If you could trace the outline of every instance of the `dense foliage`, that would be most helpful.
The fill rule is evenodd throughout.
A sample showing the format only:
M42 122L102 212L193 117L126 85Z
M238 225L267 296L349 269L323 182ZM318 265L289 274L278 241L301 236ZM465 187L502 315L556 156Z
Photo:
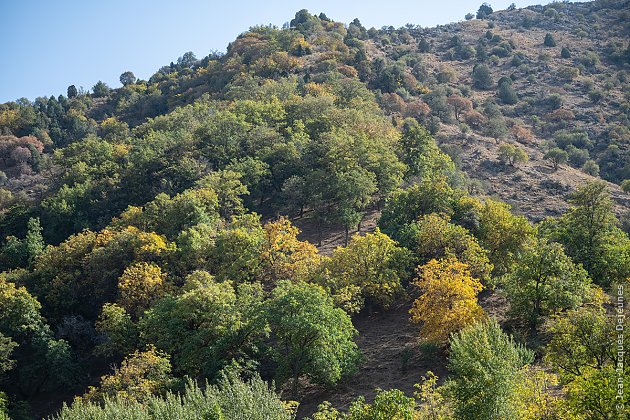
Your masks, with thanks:
M301 9L284 29L268 26L252 27L229 45L226 54L212 54L200 60L189 52L145 81L126 70L120 77L121 89L98 82L89 93L70 85L66 96L16 101L0 106L0 416L115 419L292 419L304 395L350 383L375 351L355 327L363 320L376 323L397 310L409 315L420 345L398 349L404 369L425 376L412 397L397 389L379 390L372 399L354 395L344 411L322 402L312 420L610 418L626 416L613 384L629 375L626 366L617 366L619 298L630 280L630 240L619 219L622 191L600 180L575 187L567 196L569 208L535 224L492 195L474 174L464 174L461 148L480 137L497 153L483 164L506 176L498 182L517 180L538 145L557 173L567 164L626 186L628 175L628 109L598 94L592 79L588 100L605 102L615 115L600 118L605 127L567 126L575 116L558 93L521 91L549 61L541 56L536 63L495 28L507 16L542 16L528 27L563 23L564 2L525 11L496 12L484 2L471 25L484 29L479 39L445 29L446 39L415 25L366 29L357 18L347 26ZM566 81L597 72L599 56L579 56L573 47L557 53L566 68L579 61L579 73L567 70L558 75ZM611 43L605 59L621 69L628 60L627 47ZM445 371L445 382L415 365L418 355ZM544 38L545 52L556 48L553 35ZM427 54L444 59L436 69ZM618 95L613 82L606 91Z

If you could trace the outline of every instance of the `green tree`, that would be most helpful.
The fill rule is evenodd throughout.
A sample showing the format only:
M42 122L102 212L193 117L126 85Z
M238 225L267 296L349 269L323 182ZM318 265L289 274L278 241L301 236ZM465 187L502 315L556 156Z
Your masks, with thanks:
M24 287L17 287L14 283L7 281L4 275L0 275L0 330L0 334L19 346L13 349L12 355L14 368L8 372L3 382L8 383L13 391L28 396L34 395L41 391L54 390L61 386L70 386L75 379L76 370L70 358L70 348L67 342L55 339L51 330L40 313L41 305ZM5 348L14 346L5 340Z
M600 301L595 300L575 309L554 316L547 325L546 332L550 335L551 339L547 346L545 359L560 375L564 382L568 382L586 373L590 369L601 369L613 363L616 359L616 346L617 334L615 330L615 318L608 314Z
M249 360L258 347L260 338L266 334L267 328L262 315L262 287L256 284L241 284L235 289L229 282L217 283L208 273L196 272L187 277L182 293L176 296L167 296L148 310L140 321L141 336L145 341L170 354L176 371L193 376L203 376L212 378L225 366L235 359Z
M626 418L630 414L628 393L624 390L619 394L618 386L619 382L628 383L630 376L626 367L621 373L611 365L598 370L589 369L583 374L566 386L567 393L566 400L571 412L575 415L590 419L617 419Z
M501 100L504 104L511 105L515 105L518 101L518 96L513 88L511 79L507 78L503 78L499 81L498 88L498 95Z
M109 86L105 83L101 81L98 81L92 88L94 98L95 97L105 97L109 95L111 90Z
M511 166L515 166L520 163L527 162L528 160L528 156L521 146L508 143L504 143L499 146L499 153L498 157L501 162L507 164Z
M487 90L492 88L494 84L490 71L488 66L484 64L477 64L473 69L472 75L474 87L478 89Z
M126 71L121 74L119 79L122 85L125 86L135 83L136 79L136 78L133 72L129 71Z
M560 310L574 309L582 304L589 291L590 283L587 272L581 266L576 266L568 256L564 253L562 245L555 243L550 243L543 239L534 242L527 247L513 271L505 278L503 283L506 294L510 302L510 313L526 322L534 329L539 325L541 318Z
M78 91L75 85L70 85L67 89L67 94L68 98L73 98L77 96L78 95Z
M551 33L547 33L545 36L544 41L544 45L547 47L554 47L556 46L556 42L552 34Z
M626 280L630 275L630 240L625 232L618 227L619 223L613 212L612 202L605 183L601 181L597 181L585 185L579 188L569 196L570 209L559 219L558 228L553 237L563 244L568 255L584 266L595 283L605 286Z
M479 19L486 19L489 15L493 13L493 10L491 6L487 3L483 3L479 8L476 14L476 18Z
M571 58L571 54L569 49L565 46L561 48L561 57L565 59Z
M433 213L419 217L417 221L408 225L404 230L405 242L412 251L418 262L422 264L434 259L453 256L463 263L467 264L474 277L484 280L489 280L491 272L493 268L488 259L487 251L481 247L476 238L469 233L466 228L450 223L448 216Z
M423 214L437 213L452 214L456 193L442 176L435 179L427 179L413 184L406 189L395 190L388 199L380 217L378 224L382 231L405 247L411 248L414 244L410 241L410 237L405 235L405 228L417 220Z
M95 347L95 353L107 357L127 355L139 346L139 332L137 327L132 320L130 315L121 307L116 304L107 303L103 307L100 315L95 324L95 330L104 336L104 340Z
M297 396L300 375L306 375L316 382L333 385L338 382L342 376L352 372L356 367L360 354L357 346L352 339L358 334L352 324L350 318L342 309L334 307L332 299L320 286L304 283L281 282L273 291L268 310L269 319L275 342L274 349L275 359L279 365L277 374L281 380L292 379L292 395Z
M545 154L543 158L552 162L554 170L557 170L560 165L566 163L568 160L568 153L565 151L557 147L553 147L548 151Z
M523 367L533 361L533 353L513 341L512 337L506 335L494 319L473 325L452 336L450 343L449 369L453 375L446 384L447 395L454 399L456 419L516 419L517 414L514 403L516 397L515 393L522 374Z
M403 122L401 143L403 162L407 165L408 169L407 177L413 176L422 179L433 179L441 176L448 177L454 172L455 167L449 156L441 151L428 131L423 127L414 119L407 119Z
M343 418L347 420L360 420L387 419L410 420L414 419L415 406L415 402L414 398L405 396L403 392L397 389L393 389L386 391L382 390L378 390L373 402L367 405L364 398L360 397L349 406L348 412Z

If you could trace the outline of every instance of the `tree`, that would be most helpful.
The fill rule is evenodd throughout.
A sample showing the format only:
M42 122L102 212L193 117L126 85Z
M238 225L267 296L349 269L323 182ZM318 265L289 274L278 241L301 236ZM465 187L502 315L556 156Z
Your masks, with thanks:
M553 368L559 372L563 381L568 382L584 374L590 369L600 369L616 361L616 346L617 334L615 330L615 321L612 316L608 315L601 301L595 300L575 309L553 316L546 327L546 332L550 335L551 339L547 346L545 359Z
M464 113L472 109L472 102L468 99L458 95L453 94L448 97L447 101L449 105L453 108L455 117L457 121L460 121L460 116Z
M98 81L92 88L94 98L95 97L105 97L109 95L111 89L110 89L108 85L101 81Z
M268 309L268 316L274 338L274 357L278 365L278 376L281 381L291 378L293 395L297 396L300 375L306 375L315 382L333 385L339 381L342 376L352 372L356 367L360 354L357 346L352 339L358 334L349 317L342 309L334 307L332 299L321 286L305 283L282 282L273 290Z
M589 159L584 164L581 169L585 173L594 177L595 177L599 176L600 170L600 168L598 164L593 160ZM623 188L623 182L622 184L622 190Z
M515 3L511 3L508 7L507 9L508 11L512 11L516 9L516 5Z
M620 370L611 365L598 370L589 369L566 386L566 400L572 414L594 419L612 419L625 418L630 414L628 393L619 389L620 383L628 383L630 376L627 368Z
M531 131L527 128L521 125L515 124L510 129L510 133L514 138L517 142L525 144L531 143L534 138L534 136Z
M568 160L568 153L565 151L557 147L553 147L544 155L544 159L552 162L554 170L558 169L559 165L566 163Z
M429 179L413 184L406 189L395 190L388 199L379 220L378 224L382 231L404 246L409 248L414 245L405 234L405 227L413 223L423 214L436 213L451 214L455 196L455 192L443 177Z
M139 341L139 332L130 315L121 307L116 304L106 303L103 307L100 315L95 324L95 330L104 336L104 341L95 348L97 354L107 357L127 355L137 348Z
M626 193L630 193L630 179L627 179L621 182L621 186L622 190Z
M544 41L544 45L547 47L555 47L556 45L555 39L551 33L547 33L545 36Z
M473 69L472 76L473 82L473 86L478 89L487 90L493 87L494 83L488 66L484 64L477 64Z
M248 188L242 182L243 174L231 170L219 170L221 171L212 172L201 179L197 181L197 185L203 188L211 189L217 194L218 204L218 212L224 219L228 220L233 216L245 213L245 208L243 204L243 197L249 195Z
M427 376L422 377L422 383L414 385L417 389L415 394L418 399L417 408L416 412L420 419L441 420L447 420L453 418L453 410L452 401L444 396L444 387L437 386L438 378L432 371L427 371Z
M70 358L70 347L66 341L55 339L53 333L41 315L41 304L23 287L18 287L2 274L0 280L0 334L4 339L4 350L6 354L11 347L12 362L2 361L5 367L10 365L14 368L7 372L2 381L9 384L10 389L23 395L30 396L46 390L50 391L55 390L62 386L69 386L75 381L75 368Z
M405 242L412 251L420 263L425 263L432 259L454 256L467 265L475 277L484 280L489 280L493 266L489 263L487 252L465 228L450 222L448 216L433 213L419 217L417 221L407 226L403 231Z
M494 318L484 322L477 323L453 335L450 341L449 369L452 375L445 385L447 394L455 400L455 418L464 419L516 419L515 404L517 385L521 379L523 367L533 361L533 353L513 341L512 337L506 335Z
M618 221L613 212L612 203L606 185L603 181L597 181L585 185L579 188L569 196L569 202L572 206L559 220L558 228L552 237L563 244L568 255L575 261L583 265L595 283L604 286L625 281L630 275L630 240L625 232L618 227Z
M342 300L342 306L348 312L358 312L366 300L369 308L378 307L386 309L393 303L394 299L403 292L401 281L405 274L409 264L410 256L407 250L398 246L393 240L377 228L373 233L369 233L363 236L354 235L346 248L337 247L331 257L323 266L325 270L322 281L331 292L336 301ZM356 290L348 296L348 292Z
M498 95L501 100L504 104L513 105L518 102L518 97L512 85L511 79L507 78L503 78L499 81L498 88Z
M113 399L117 398L128 401L147 402L152 395L165 393L173 382L168 354L158 351L153 346L149 346L144 352L137 351L125 358L119 368L115 369L113 374L101 377L101 382L98 388L90 387L87 393L80 399L90 402L101 403L108 399Z
M166 275L162 273L161 269L158 265L151 263L152 264L144 263L137 263L126 268L119 279L118 284L119 297L118 302L123 308L137 319L156 301L163 297L168 289L168 285L166 282Z
M505 144L500 145L498 158L503 164L507 164L511 166L515 166L519 163L523 163L528 161L528 156L524 150L520 146L508 143L503 143Z
M490 262L494 266L493 275L497 277L505 274L512 270L513 265L520 257L528 242L533 238L534 228L524 216L517 216L511 213L509 205L502 202L486 199L479 212L479 226L475 233L483 247L487 249Z
M231 369L223 374L217 383L201 387L193 380L189 380L184 389L175 392L167 391L165 396L148 396L141 402L122 396L107 399L106 404L98 404L77 398L70 407L64 405L55 420L83 420L87 417L102 419L106 418L147 420L156 418L221 420L230 419L265 420L290 420L295 417L292 413L290 402L283 402L273 388L255 372L249 380L243 380L237 369Z
M503 117L501 116L494 117L488 118L486 125L486 134L494 138L496 143L507 134L508 130Z
M418 177L422 179L432 179L440 177L448 177L454 172L455 167L450 157L441 151L432 137L429 132L414 119L406 119L403 123L402 130L403 134L400 142L403 153L403 161L407 166L408 170L407 177Z
M493 10L491 6L487 3L483 3L479 8L477 12L476 17L478 19L486 19L489 15L493 13Z
M569 49L565 46L561 48L561 57L565 59L567 59L571 58L571 54Z
M476 16L472 13L468 13L465 15L465 19L467 20L471 20Z
M447 259L433 260L418 268L418 278L414 280L414 284L421 290L420 298L416 299L410 311L412 322L418 323L422 322L421 334L425 340L445 343L451 334L482 319L485 315L482 308L477 304L477 295L483 288L479 280L471 276L469 267L452 257Z
M510 302L510 311L512 315L528 323L533 330L539 325L541 318L560 310L574 309L582 304L589 291L590 283L587 272L581 266L576 266L564 252L561 244L539 240L527 247L513 271L503 281L505 292Z
M136 82L136 78L133 72L129 71L126 71L121 74L119 79L121 83L123 86L127 86Z
M366 403L364 397L360 397L355 401L351 403L347 413L343 418L349 420L389 419L398 419L405 420L414 418L415 409L415 402L414 398L408 397L401 391L396 389L386 391L382 390L378 390L373 402L369 404Z
M67 94L68 98L73 98L77 96L78 95L78 91L75 85L70 85L67 89Z
M264 224L264 240L262 244L260 257L261 265L261 271L260 275L263 282L270 282L274 284L280 280L290 280L295 282L307 279L309 275L317 266L320 260L317 248L309 242L297 240L299 229L291 224L287 218L282 217L276 221Z
M224 367L236 358L247 361L258 348L260 339L268 332L262 307L262 287L258 284L242 284L235 288L229 282L217 283L208 273L195 272L187 276L181 295L173 296L166 296L147 311L140 321L141 336L145 341L170 354L176 371L192 376L202 376L212 379Z

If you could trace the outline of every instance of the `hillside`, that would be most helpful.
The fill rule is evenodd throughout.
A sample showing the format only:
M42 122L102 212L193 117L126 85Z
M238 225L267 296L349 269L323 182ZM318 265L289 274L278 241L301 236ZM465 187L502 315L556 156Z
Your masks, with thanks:
M99 82L88 92L70 85L64 95L0 104L0 418L39 418L61 412L62 419L100 418L217 418L347 420L382 418L602 418L615 410L615 388L602 385L630 379L628 369L616 370L616 306L629 296L630 265L630 0L600 0L494 11L485 3L461 21L426 29L418 26L365 28L358 19L346 24L302 9L282 28L254 25L229 44L225 54L213 53L200 59L188 52L144 81L125 71L118 89ZM630 413L623 407L608 418L621 418Z

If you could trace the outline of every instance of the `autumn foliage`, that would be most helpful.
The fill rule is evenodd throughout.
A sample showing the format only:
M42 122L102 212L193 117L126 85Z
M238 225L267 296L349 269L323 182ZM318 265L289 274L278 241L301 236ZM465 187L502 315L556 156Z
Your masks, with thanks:
M414 303L410 313L412 322L422 323L421 334L425 340L443 343L447 341L450 334L476 322L485 317L483 310L477 302L477 296L483 287L479 279L473 278L467 265L452 257L447 259L433 260L418 268L418 276L413 282L421 291L421 295Z

